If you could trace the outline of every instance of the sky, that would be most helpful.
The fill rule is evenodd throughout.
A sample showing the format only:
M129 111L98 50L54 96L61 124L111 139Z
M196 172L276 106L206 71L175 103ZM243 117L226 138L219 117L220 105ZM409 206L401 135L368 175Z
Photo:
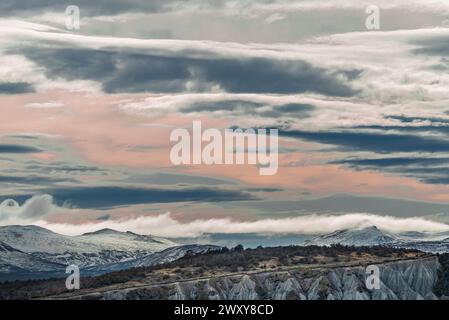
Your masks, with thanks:
M35 224L66 234L77 234L105 228L171 237L192 237L210 233L313 234L374 225L391 232L413 231L436 232L449 230L449 3L445 0L312 0L181 1L163 0L102 1L2 0L0 4L0 154L0 225ZM205 128L274 128L279 130L279 169L275 175L260 176L258 165L174 165L170 160L170 132L180 128L190 129L198 119ZM80 15L79 28L68 28L66 8L71 5L78 7ZM379 29L367 28L372 6L379 9Z

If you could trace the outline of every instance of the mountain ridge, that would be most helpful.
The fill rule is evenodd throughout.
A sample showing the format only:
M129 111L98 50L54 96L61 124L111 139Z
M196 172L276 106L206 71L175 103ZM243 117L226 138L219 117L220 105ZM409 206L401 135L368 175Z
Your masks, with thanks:
M29 225L0 226L0 269L2 273L0 279L19 279L23 276L32 277L34 273L38 277L48 273L48 276L59 276L64 274L67 266L72 264L77 265L80 269L91 270L93 274L101 273L103 268L111 265L124 266L131 261L139 259L171 247L179 246L179 244L171 240L127 232L122 232L110 229L103 229L95 232L77 236L62 235L39 226Z
M340 230L327 234L318 236L305 242L306 245L314 245L327 246L337 244L352 246L363 246L386 245L390 245L401 241L400 237L383 231L374 225L359 229L346 229Z

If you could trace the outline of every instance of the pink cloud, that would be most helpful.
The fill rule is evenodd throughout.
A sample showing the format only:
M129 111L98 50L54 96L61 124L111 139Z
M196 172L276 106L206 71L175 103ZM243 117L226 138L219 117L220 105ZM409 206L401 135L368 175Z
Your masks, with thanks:
M42 133L54 135L59 142L69 145L80 158L101 166L111 166L147 169L168 168L178 171L234 179L251 185L262 186L276 186L292 190L308 190L317 195L322 195L343 192L363 194L375 194L436 201L449 201L449 186L424 184L409 178L391 176L377 172L353 171L339 166L321 164L330 154L312 152L280 154L280 169L275 176L260 176L258 168L250 165L173 167L170 162L169 155L170 146L169 135L173 127L191 127L194 118L175 114L151 116L126 112L117 107L117 101L130 98L139 98L139 95L95 95L58 91L52 93L0 96L0 101L4 115L0 121L0 134L27 133ZM223 128L231 124L226 119L201 118L205 126ZM57 101L65 106L57 108L26 108L30 103L44 103L48 101ZM45 152L31 156L46 161L54 159L57 155L53 153ZM308 144L289 140L282 143L286 146L304 146Z

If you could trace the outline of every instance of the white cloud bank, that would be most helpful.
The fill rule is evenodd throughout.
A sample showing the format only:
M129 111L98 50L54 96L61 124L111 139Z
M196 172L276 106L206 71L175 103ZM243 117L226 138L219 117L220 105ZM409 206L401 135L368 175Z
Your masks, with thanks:
M121 231L131 231L141 234L149 234L164 237L192 237L199 236L205 233L247 233L270 234L317 234L328 233L342 229L363 228L375 225L385 231L395 233L412 231L425 232L436 232L449 231L449 225L417 217L407 218L400 218L361 213L338 215L312 215L278 219L264 219L253 221L236 221L229 219L204 219L187 222L181 222L174 219L169 212L158 216L140 217L131 220L113 221L106 221L97 223L76 225L49 223L45 221L39 221L35 224L56 232L68 235L77 235L98 230L104 228L109 228Z
M20 206L15 200L11 199L3 201L0 205L0 224L9 224L18 223L18 224L35 221L44 217L52 212L58 208L53 204L53 198L49 195L37 195L27 200Z
M309 215L276 219L264 219L249 221L237 221L229 218L211 219L199 219L187 222L178 221L169 213L152 216L145 216L123 220L112 220L80 224L54 223L46 221L46 217L57 212L66 211L71 209L57 207L53 202L53 198L49 195L40 195L30 198L21 205L14 200L6 200L0 204L0 225L22 224L34 224L62 234L71 235L78 235L83 233L96 231L104 228L108 228L120 231L130 231L140 234L149 234L162 237L194 237L209 233L223 233L227 234L238 233L277 234L323 234L345 229L359 229L374 226L388 232L397 233L414 231L421 232L438 232L449 231L449 225L420 217L402 218L363 213L324 215L313 214Z

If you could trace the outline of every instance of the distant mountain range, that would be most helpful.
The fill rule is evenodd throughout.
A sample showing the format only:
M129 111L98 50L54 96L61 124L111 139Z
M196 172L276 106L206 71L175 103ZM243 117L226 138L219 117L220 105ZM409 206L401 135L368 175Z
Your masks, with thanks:
M175 260L183 256L188 252L204 252L210 250L216 250L219 246L195 245L181 245L173 241L163 238L141 235L130 232L121 232L109 229L103 229L98 231L77 236L65 236L37 226L6 226L0 228L0 281L7 280L56 277L65 275L65 270L68 265L76 264L84 275L95 275L140 266L147 266Z
M312 245L327 246L335 244L338 244L350 246L367 246L384 245L388 245L399 242L399 237L392 234L385 233L374 226L368 228L352 230L341 230L328 234L316 237L311 240L305 242L306 245Z
M203 253L221 249L223 239L229 242L232 236L208 237L193 239L188 244L186 239L182 239L181 243L163 238L137 234L130 232L121 232L109 229L104 229L78 236L65 236L37 226L5 226L0 228L0 281L13 280L33 279L66 276L65 271L68 265L78 265L83 276L93 276L136 267L149 266L174 261L184 256L188 253ZM276 241L296 241L295 245L306 245L329 246L335 244L350 246L386 246L398 248L416 249L432 253L440 253L449 252L449 233L430 234L417 232L412 232L397 234L388 233L374 226L362 229L353 229L341 230L328 234L313 237L297 235L285 238L275 238ZM260 240L262 236L251 238L239 236L236 240ZM195 240L201 240L201 244L197 244ZM204 240L211 240L208 245Z
M304 242L304 245L328 246L338 244L349 246L388 246L400 248L418 249L419 250L432 253L440 253L449 252L449 233L445 232L441 233L432 233L432 234L416 232L411 232L396 234L389 233L381 230L375 226L361 229L349 229L341 230L328 234L318 236Z

